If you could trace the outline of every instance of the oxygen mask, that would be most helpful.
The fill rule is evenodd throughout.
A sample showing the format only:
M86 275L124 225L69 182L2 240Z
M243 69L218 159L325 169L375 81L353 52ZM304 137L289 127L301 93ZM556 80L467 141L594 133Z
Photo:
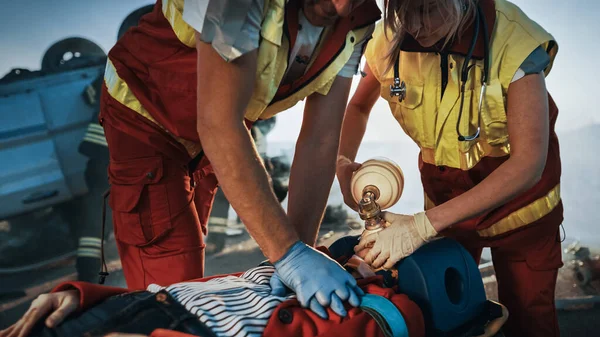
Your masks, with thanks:
M365 223L364 236L381 230L387 226L387 222L381 217L382 210L388 209L398 202L402 194L404 185L404 177L401 168L394 162L386 158L381 157L378 157L365 161L362 165L353 175L351 182L351 187L354 200L359 206L359 213L360 217Z

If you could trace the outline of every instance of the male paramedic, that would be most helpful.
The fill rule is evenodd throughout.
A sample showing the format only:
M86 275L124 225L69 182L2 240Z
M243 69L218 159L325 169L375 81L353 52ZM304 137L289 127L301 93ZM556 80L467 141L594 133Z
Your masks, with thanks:
M117 42L110 52L105 75L99 121L104 129L110 154L109 177L111 187L109 203L113 211L114 230L127 284L130 289L144 289L151 283L165 285L202 277L204 269L204 234L214 195L218 184L264 254L277 270L272 282L275 290L287 286L296 292L300 303L325 317L325 306L344 316L343 300L357 307L361 292L353 278L338 264L313 248L334 175L340 130L353 74L357 73L360 56L381 14L374 0L162 0ZM307 98L291 171L287 216L273 193L264 167L253 144L248 128L256 120L269 118Z

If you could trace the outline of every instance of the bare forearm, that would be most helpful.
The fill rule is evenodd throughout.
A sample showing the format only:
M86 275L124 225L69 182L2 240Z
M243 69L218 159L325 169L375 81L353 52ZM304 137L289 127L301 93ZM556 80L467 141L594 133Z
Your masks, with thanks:
M370 113L375 103L379 97L379 92L380 84L372 73L370 68L367 63L364 69L366 76L361 79L357 89L346 108L341 134L340 148L338 152L353 161L355 160L359 148L365 133Z
M318 230L321 222L335 173L337 152L339 144L341 128L352 79L337 76L329 92L326 96L315 93L308 97L305 108L302 126L298 140L290 177L290 192L288 206L288 217L302 240L309 245L315 245Z
M275 197L270 186L267 175L249 135L242 122L227 128L201 128L201 139L204 150L211 162L223 190L229 201L246 226L249 232L261 248L266 257L272 261L277 261L298 238L288 220L287 216Z
M445 203L435 207L427 211L427 215L432 224L438 232L452 225L474 217L482 213L499 207L530 188L539 180L538 170L530 165L524 167L523 163L515 158L511 158L504 163L479 184L463 194Z
M369 112L362 111L360 107L353 104L349 104L346 110L346 113L343 124L339 149L338 153L348 158L352 161L354 161L366 130L369 116Z
M508 132L511 143L511 157L494 171L478 185L462 195L432 209L427 211L427 215L435 228L439 231L451 225L468 219L487 211L499 207L530 188L538 182L544 170L548 150L549 128L548 106L544 78L542 74L527 76L511 84L508 91L507 104L507 110L510 117L508 121Z
M319 226L322 219L335 173L335 161L337 150L337 138L325 144L321 144L314 142L298 143L295 154L294 163L291 168L288 210L288 214L293 226L302 241L310 245L315 245Z
M287 217L271 189L266 171L260 160L249 133L244 124L244 115L253 90L254 79L256 72L257 52L253 51L238 58L234 62L226 63L209 45L197 39L198 60L197 65L197 130L204 152L211 162L221 186L228 200L243 221L251 235L256 241L267 258L272 261L279 260L298 238Z

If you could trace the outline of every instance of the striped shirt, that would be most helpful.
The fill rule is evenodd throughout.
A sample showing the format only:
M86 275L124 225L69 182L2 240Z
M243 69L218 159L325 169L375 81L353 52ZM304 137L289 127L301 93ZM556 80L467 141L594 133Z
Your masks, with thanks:
M275 270L273 266L261 266L249 270L239 277L233 276L228 276L217 278L204 282L188 282L178 283L165 287L154 284L149 285L147 290L154 293L164 289L209 328L219 337L229 337L262 336L268 322L276 307L285 300L295 298L295 294L290 294L286 297L280 297L271 295L270 279Z

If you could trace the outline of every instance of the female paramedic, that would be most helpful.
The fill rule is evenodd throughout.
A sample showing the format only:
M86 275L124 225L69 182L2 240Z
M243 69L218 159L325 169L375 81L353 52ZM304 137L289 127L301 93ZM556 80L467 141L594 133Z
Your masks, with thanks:
M420 148L418 160L425 197L425 212L409 215L386 213L385 218L391 225L380 232L362 237L355 251L373 246L364 259L374 267L389 268L438 234L455 238L467 248L478 263L483 247L490 247L497 278L500 302L507 306L510 314L505 331L508 336L559 336L554 300L554 292L558 270L562 265L559 228L564 218L559 186L561 170L558 141L554 128L558 111L545 86L545 77L549 73L558 48L552 36L514 5L505 0L388 0L384 22L378 26L365 52L367 62L362 79L346 111L338 160L337 173L347 205L356 208L350 189L351 175L361 165L353 162L363 136L372 107L380 95L389 102L392 113L402 128Z

